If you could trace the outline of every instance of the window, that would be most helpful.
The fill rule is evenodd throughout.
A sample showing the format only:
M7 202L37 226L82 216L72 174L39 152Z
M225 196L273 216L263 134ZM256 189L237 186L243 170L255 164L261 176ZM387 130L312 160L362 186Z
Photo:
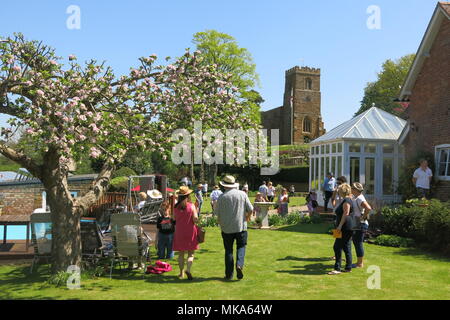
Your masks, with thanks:
M331 171L334 175L335 173L336 178L337 177L339 176L336 176L337 172L336 163L336 158L334 155L331 159Z
M365 189L367 194L374 194L375 180L375 158L366 158L365 161Z
M315 154L320 154L319 146L316 146L316 150Z
M310 133L311 131L311 120L307 117L306 116L303 120L303 132L307 132Z
M310 78L306 78L305 81L305 89L308 90L312 90L312 80Z
M439 147L439 145L436 149L437 172L437 175L441 178L445 179L445 180L449 179L450 181L450 146L447 146Z
M319 173L319 160L317 157L315 160L315 173L314 177L315 177L314 183L314 187L317 191L319 188L319 177L318 179Z
M330 172L329 159L329 157L325 157L324 160L325 158L325 167L324 169L325 175L329 173L327 172Z
M383 161L383 194L386 195L392 195L394 191L393 184L393 159L391 158L384 158Z
M360 158L358 157L351 157L350 160L350 184L352 184L354 182L359 182L360 180Z
M349 152L351 152L360 153L361 151L361 143L350 143L349 148Z
M338 143L337 145L338 149L338 153L342 153L343 148L342 147L342 143Z
M311 155L314 155L315 147L311 147L310 151Z
M342 174L342 156L338 156L337 159L337 168L336 177L338 177L342 176L343 172Z
M320 150L321 148L321 154L325 154L325 145L321 145L320 148L321 146Z
M328 143L326 146L326 154L329 154L330 152L330 146Z
M320 161L320 172L319 179L320 189L322 189L322 186L324 182L325 170L325 159L323 156Z
M337 150L335 142L333 145L332 143L332 153L336 153Z
M369 143L365 145L365 153L376 153L376 144L372 143Z
M394 153L394 145L392 144L384 144L383 147L383 153L388 154Z
M311 188L314 189L315 189L315 159L312 159L310 168L311 182Z

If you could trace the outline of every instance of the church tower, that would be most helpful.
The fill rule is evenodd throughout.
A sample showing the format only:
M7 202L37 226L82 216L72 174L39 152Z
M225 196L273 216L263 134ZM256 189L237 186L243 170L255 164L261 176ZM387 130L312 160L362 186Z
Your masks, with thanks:
M282 123L280 127L281 144L298 144L307 143L317 138L325 133L324 126L321 115L320 68L300 67L297 66L286 71L285 76L285 85L284 100L282 110Z

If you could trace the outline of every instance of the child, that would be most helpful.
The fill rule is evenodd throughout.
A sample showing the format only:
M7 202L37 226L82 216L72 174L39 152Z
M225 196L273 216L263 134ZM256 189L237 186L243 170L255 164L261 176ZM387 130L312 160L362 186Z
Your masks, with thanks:
M314 215L317 211L318 204L317 201L317 194L313 188L309 193L307 197L306 196L307 205L310 217L313 213Z
M266 202L265 198L264 198L262 193L258 192L256 194L255 201L253 202ZM254 205L253 216L256 216L260 211L260 207Z
M158 237L158 259L173 259L174 253L172 248L173 244L173 238L175 230L175 222L171 216L171 209L174 198L170 196L170 200L166 200L163 205L163 214L159 216L157 221Z

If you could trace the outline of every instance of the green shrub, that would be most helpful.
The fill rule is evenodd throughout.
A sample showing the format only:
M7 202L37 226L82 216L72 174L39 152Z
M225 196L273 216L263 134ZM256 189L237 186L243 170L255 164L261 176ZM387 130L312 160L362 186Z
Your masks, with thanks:
M201 217L199 224L202 227L215 227L219 226L218 219L215 215L208 217Z
M112 177L112 178L123 177L135 176L136 174L137 173L133 170L127 167L122 167L117 170L113 172Z
M302 218L301 216L300 223L305 224L311 224L312 222L312 220L310 216L303 216Z
M115 177L117 178L113 178L110 183L110 191L121 191L126 192L128 188L128 178L126 177Z
M50 276L47 280L46 282L57 287L65 286L67 285L67 281L72 274L64 271L62 271Z
M420 221L422 214L422 209L418 207L413 207L409 208L405 206L399 206L391 208L387 207L382 209L383 220L382 224L384 233L396 235L404 237L409 237L413 238L417 236L420 228Z
M396 235L401 237L412 238L419 244L433 250L439 251L450 256L450 202L441 202L437 200L432 200L425 203L418 201L410 201L405 205L394 207L384 207L382 210L382 229L384 234Z
M308 183L309 181L309 167L293 167L291 168L282 168L280 172L277 174L271 177L272 182L273 181L277 181L303 183Z
M272 214L274 215L270 215L268 219L269 221L269 225L272 226L280 226L284 224L284 218L277 214Z
M293 212L295 213L288 214L286 218L286 221L288 225L295 225L299 223L301 219L301 217L299 213L297 212Z
M381 235L376 238L375 239L374 243L378 245L384 246L395 247L410 247L414 246L414 241L413 239L392 235Z
M423 241L424 244L432 249L438 250L450 256L450 202L444 203L436 200L432 200L428 207L423 207L423 215L421 221L420 235L418 240Z

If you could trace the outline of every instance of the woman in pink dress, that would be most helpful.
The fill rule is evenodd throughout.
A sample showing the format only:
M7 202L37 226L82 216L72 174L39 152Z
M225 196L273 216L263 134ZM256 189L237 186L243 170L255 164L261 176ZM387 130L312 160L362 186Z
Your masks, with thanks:
M185 273L190 281L193 279L191 272L191 268L194 260L194 251L199 249L197 238L197 228L195 224L198 220L198 214L195 206L191 201L190 194L194 191L183 185L177 192L178 197L178 201L174 208L174 220L176 221L176 225L173 243L173 250L178 252L178 259L180 271L179 277L183 278ZM187 270L184 272L185 258L185 252L187 252Z

